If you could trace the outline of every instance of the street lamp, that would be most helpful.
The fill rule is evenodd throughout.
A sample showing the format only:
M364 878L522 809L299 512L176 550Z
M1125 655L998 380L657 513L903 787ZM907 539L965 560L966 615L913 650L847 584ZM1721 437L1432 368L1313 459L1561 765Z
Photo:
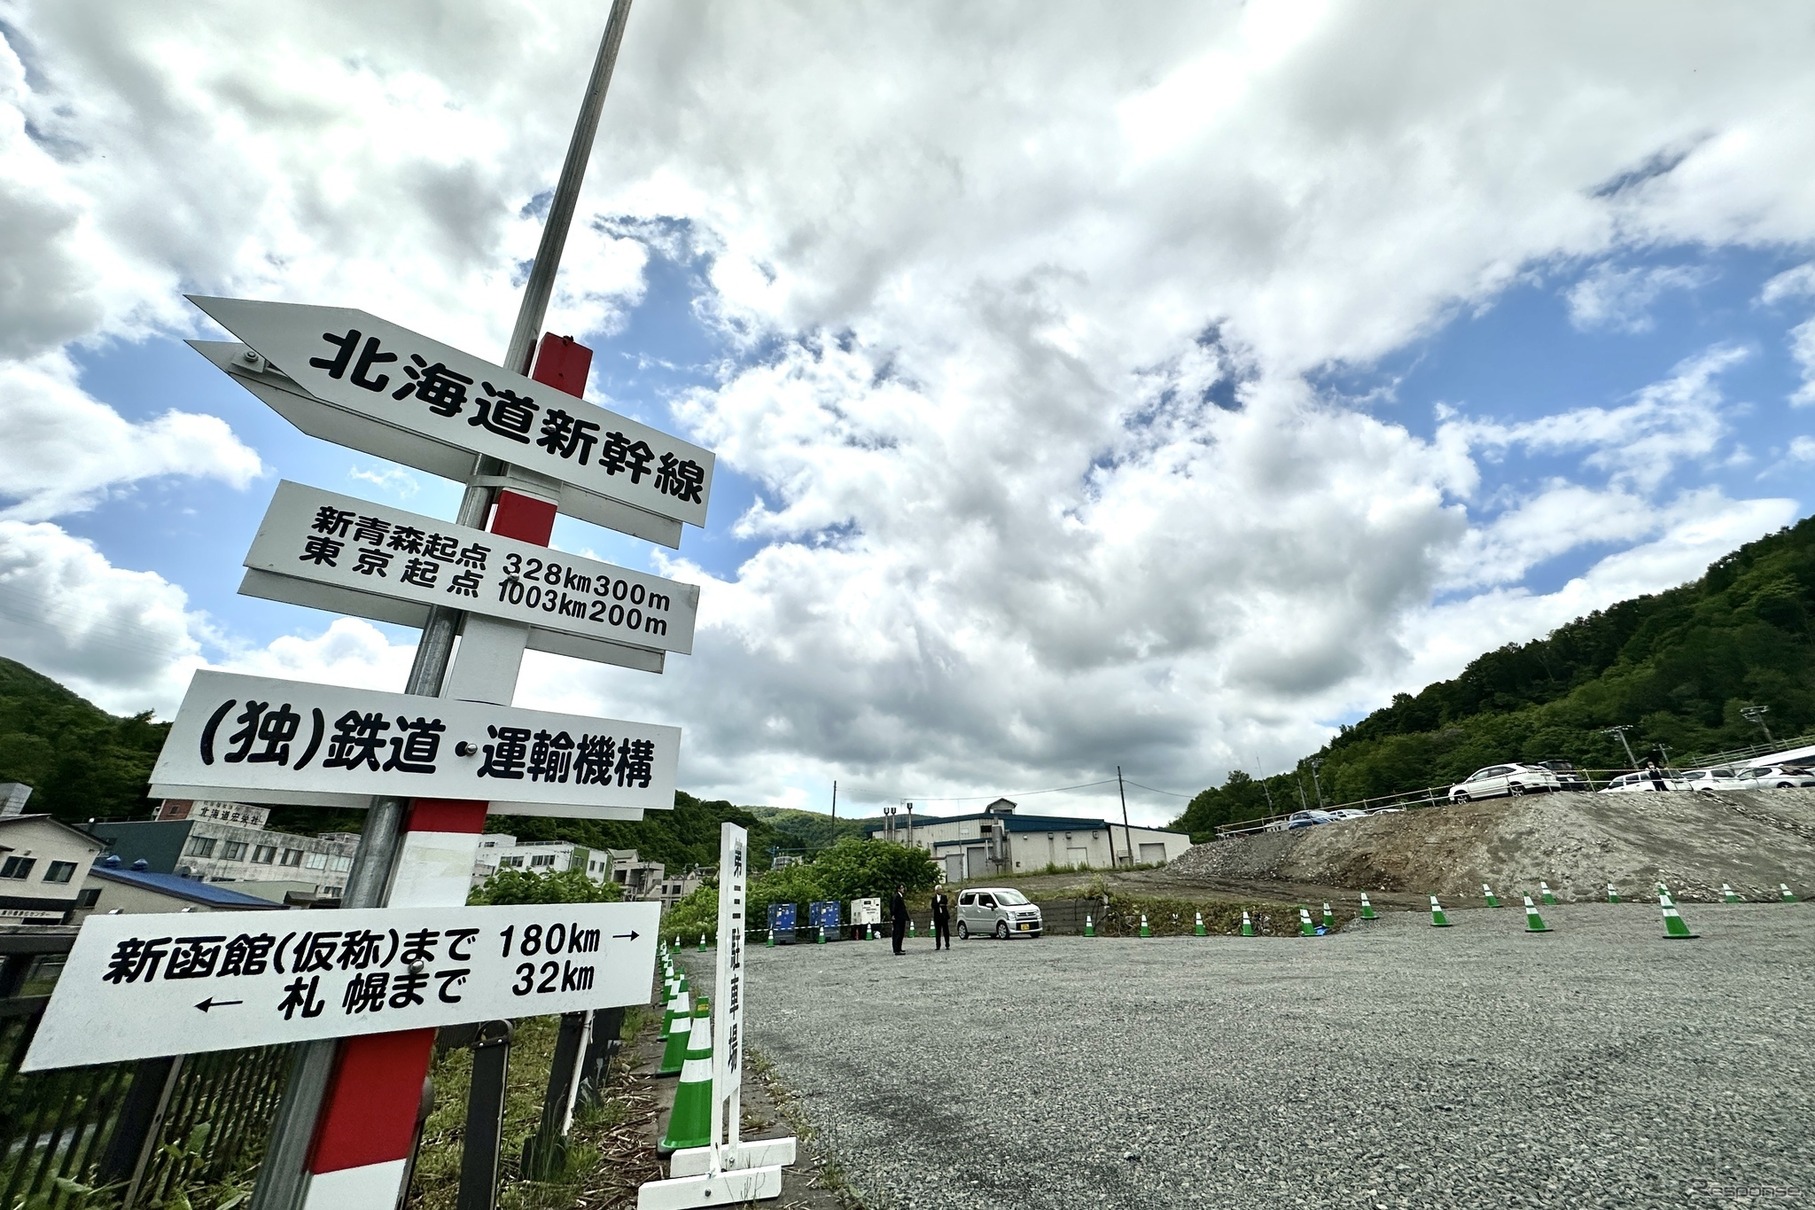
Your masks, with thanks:
M913 847L914 843L912 829L913 825L912 820L912 815L914 804L911 802L906 802L905 807L907 818L907 843L908 847Z
M895 828L894 817L899 809L891 806L886 806L881 809L884 820L884 840L893 841Z
M1769 707L1761 705L1744 706L1741 712L1743 717L1763 729L1767 737L1768 742L1775 744L1774 738L1764 720L1764 716L1769 712Z

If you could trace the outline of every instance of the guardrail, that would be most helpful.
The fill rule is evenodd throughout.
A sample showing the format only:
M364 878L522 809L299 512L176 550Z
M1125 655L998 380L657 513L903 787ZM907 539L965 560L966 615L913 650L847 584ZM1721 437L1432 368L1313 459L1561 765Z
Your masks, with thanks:
M1449 804L1448 792L1455 783L1446 784L1392 795L1385 795L1323 806L1313 809L1328 812L1347 809L1357 809L1372 812L1387 808L1410 810ZM1215 840L1280 829L1295 811L1217 825L1214 830ZM1641 771L1627 768L1603 770L1578 770L1587 781L1589 790L1596 790L1618 777ZM1663 771L1667 777L1674 776L1675 767ZM1785 750L1783 743L1771 747L1777 751ZM1701 767L1705 762L1698 762L1695 767Z
M1787 740L1754 745L1729 751L1695 756L1687 767L1700 768L1730 764L1758 756L1779 754L1802 748L1815 747L1815 735L1806 735Z

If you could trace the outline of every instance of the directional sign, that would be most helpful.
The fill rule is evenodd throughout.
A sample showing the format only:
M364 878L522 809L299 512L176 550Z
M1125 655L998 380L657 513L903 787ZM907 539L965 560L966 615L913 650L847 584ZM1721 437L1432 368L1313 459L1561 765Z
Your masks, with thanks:
M242 593L418 627L436 604L530 625L530 648L660 672L664 651L691 652L699 589L688 585L287 481L280 483L248 555Z
M334 912L99 915L84 921L22 1067L33 1070L541 1015L648 1002L660 904L626 903L339 910Z
M221 342L198 342L197 348L306 433L438 474L465 480L473 470L473 455L491 456L562 484L559 507L572 515L671 546L678 546L682 523L704 525L714 466L711 452L358 310L192 296L191 301L246 343L253 355Z
M642 819L642 810L673 808L680 730L673 727L534 711L482 703L344 688L210 671L196 672L150 778L153 797L364 808L372 795L489 801L498 813L604 819Z

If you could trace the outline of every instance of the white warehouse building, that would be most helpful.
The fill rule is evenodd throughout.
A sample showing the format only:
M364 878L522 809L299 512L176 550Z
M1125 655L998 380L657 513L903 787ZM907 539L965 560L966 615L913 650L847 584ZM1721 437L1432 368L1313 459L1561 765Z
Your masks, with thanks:
M1177 858L1192 846L1186 834L1083 817L1044 816L1018 813L1016 803L1000 798L978 813L913 820L911 837L905 816L895 816L893 828L871 829L870 837L891 839L928 851L941 866L949 883L1007 874L1036 872L1048 867L1093 869L1140 864L1161 864Z

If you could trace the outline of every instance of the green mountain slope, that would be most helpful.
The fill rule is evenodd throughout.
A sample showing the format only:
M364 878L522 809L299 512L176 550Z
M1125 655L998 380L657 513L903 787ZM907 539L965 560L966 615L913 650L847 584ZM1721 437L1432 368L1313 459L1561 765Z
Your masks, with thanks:
M1764 735L1740 714L1747 704L1769 707L1768 724L1778 737L1803 734L1815 721L1815 517L1743 547L1713 564L1699 580L1662 593L1629 600L1564 625L1542 640L1506 646L1477 658L1457 677L1405 695L1342 731L1317 754L1317 776L1329 801L1341 802L1449 783L1498 761L1562 758L1596 770L1627 767L1619 740L1604 729L1619 724L1633 725L1627 737L1639 759L1667 755L1670 761L1758 742ZM1175 825L1205 839L1216 824L1267 814L1269 792L1275 810L1297 809L1300 785L1312 793L1307 757L1295 771L1258 781L1240 773L1195 797Z
M149 774L169 726L152 722L150 712L126 719L110 715L54 681L14 661L0 658L0 781L19 781L35 787L26 809L72 822L145 813L149 806L145 796Z

